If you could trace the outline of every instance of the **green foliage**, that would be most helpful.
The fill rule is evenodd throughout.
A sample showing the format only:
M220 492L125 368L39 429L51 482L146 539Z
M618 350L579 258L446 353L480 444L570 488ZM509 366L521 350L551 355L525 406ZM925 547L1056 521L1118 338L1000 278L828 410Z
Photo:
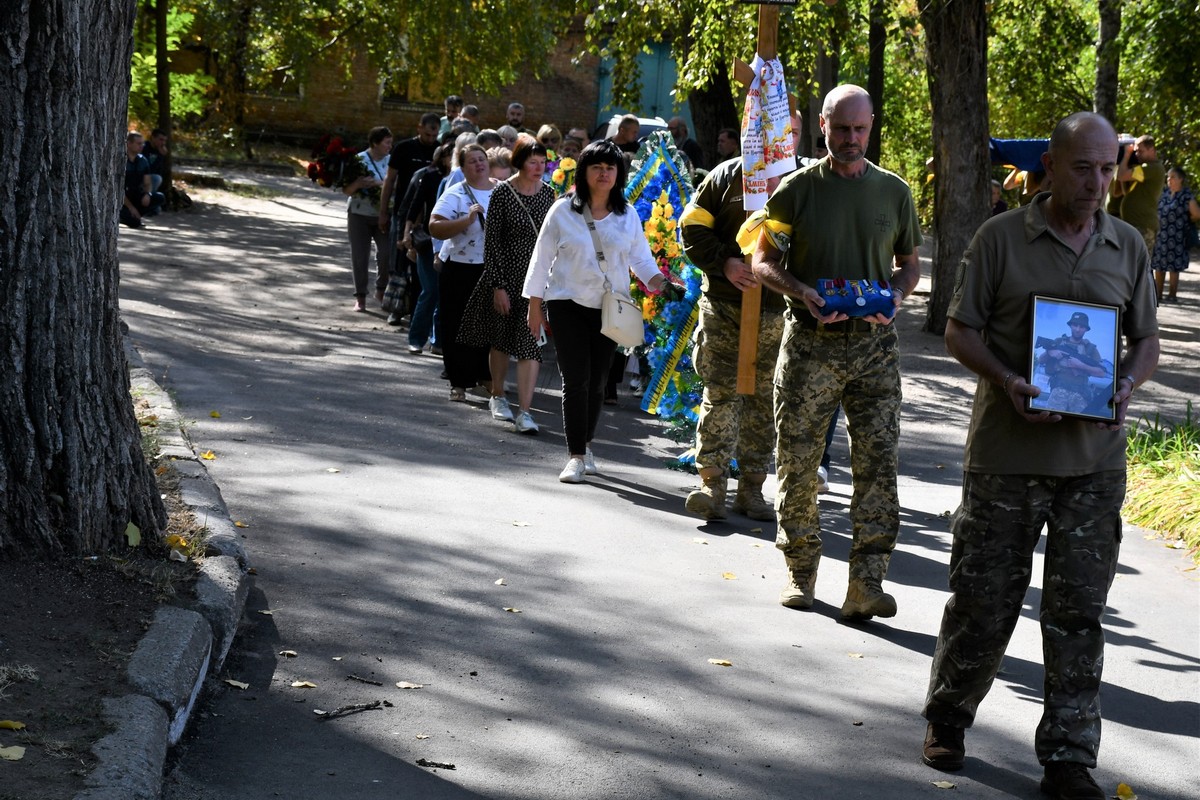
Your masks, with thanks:
M138 17L134 30L135 48L131 63L131 83L129 105L130 118L148 121L157 121L158 107L156 80L157 58L155 42L155 20L153 14L143 14ZM190 73L171 72L171 108L173 116L180 118L202 115L209 103L209 91L215 82L212 77L198 71ZM182 41L189 37L194 21L194 14L176 9L169 9L167 16L167 51L179 51Z
M1152 422L1144 419L1130 430L1127 451L1129 467L1128 489L1124 515L1130 521L1182 541L1200 563L1200 421L1193 418L1192 406L1189 401L1184 420L1177 423L1163 423L1157 414Z

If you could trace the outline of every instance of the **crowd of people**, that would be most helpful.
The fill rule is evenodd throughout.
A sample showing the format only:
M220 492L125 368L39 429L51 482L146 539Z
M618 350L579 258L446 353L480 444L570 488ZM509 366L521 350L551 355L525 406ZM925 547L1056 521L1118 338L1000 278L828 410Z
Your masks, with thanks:
M1100 734L1101 621L1119 550L1125 479L1123 420L1131 395L1153 373L1158 361L1157 302L1175 245L1166 232L1200 217L1200 210L1177 167L1157 186L1153 141L1144 136L1125 149L1107 120L1083 111L1061 120L1018 208L1007 210L993 184L994 215L978 230L959 267L945 339L951 354L979 377L967 439L961 506L953 517L950 589L930 674L922 759L937 770L958 770L965 764L965 734L995 677L1021 611L1042 526L1049 530L1041 613L1046 676L1043 718L1034 737L1046 793L1059 798L1104 798L1093 779ZM874 119L871 97L848 84L825 97L819 119L823 152L774 184L764 212L747 222L737 147L725 147L678 220L686 255L705 274L693 359L704 386L697 431L696 464L703 486L688 496L685 508L708 521L725 518L727 483L737 471L738 491L731 508L754 519L773 519L788 578L778 601L789 608L812 608L822 547L818 494L826 488L828 445L840 409L850 435L852 541L842 619L858 622L895 616L898 602L883 588L901 524L897 485L901 384L895 319L918 284L921 234L912 193L904 181L864 157ZM621 119L612 138L590 142L582 129L525 128L523 106L511 103L503 127L477 131L477 110L451 96L444 116L426 115L417 136L391 148L391 133L377 128L361 157L369 173L347 186L357 310L364 310L366 260L361 245L393 233L374 280L377 294L395 269L412 276L409 351L420 354L431 341L440 347L451 402L480 390L492 417L525 434L539 431L530 413L543 342L552 331L560 377L567 460L558 480L576 484L599 472L592 449L616 343L602 332L604 296L629 286L631 272L653 293L670 289L624 196L629 154L637 149L638 117ZM1041 391L1029 373L1030 291L1119 308L1125 351L1119 356L1109 419L1098 423L1027 406ZM763 291L754 390L739 394L736 379L742 296ZM885 285L890 306L858 316L834 308L816 286L827 277ZM674 117L667 125L676 147L703 167L684 120ZM575 171L571 191L560 197L545 179L568 155ZM517 409L510 406L505 388L511 361L517 362ZM774 504L762 495L772 459L779 481ZM1103 209L1110 188L1122 197L1120 217ZM1086 331L1088 318L1076 313L1071 324Z

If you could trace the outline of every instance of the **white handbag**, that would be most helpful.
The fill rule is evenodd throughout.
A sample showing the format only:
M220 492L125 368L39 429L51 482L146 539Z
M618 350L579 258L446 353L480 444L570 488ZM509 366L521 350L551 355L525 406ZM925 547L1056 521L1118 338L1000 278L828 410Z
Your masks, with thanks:
M584 217L591 236L601 270L604 275L604 294L601 307L601 333L623 347L631 348L643 344L645 340L645 328L641 310L628 294L620 295L611 282L608 275L607 264L590 209L585 204Z

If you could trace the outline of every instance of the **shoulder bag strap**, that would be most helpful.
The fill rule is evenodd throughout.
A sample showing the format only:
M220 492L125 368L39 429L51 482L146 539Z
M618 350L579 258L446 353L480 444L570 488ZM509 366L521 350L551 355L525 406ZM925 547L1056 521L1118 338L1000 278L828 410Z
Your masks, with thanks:
M503 181L503 184L509 188L518 204L525 212L526 216L530 223L536 237L540 232L538 227L533 218L532 214L529 209L521 199L521 195L516 190L514 186L508 181Z
M604 276L604 287L606 292L612 291L612 285L608 276L607 263L602 246L600 242L597 230L595 226L595 221L588 205L584 203L583 210L583 215L594 245L597 261L601 271Z
M469 185L464 179L463 185L465 191L472 204L481 205L476 198ZM479 222L482 228L486 231L486 222L485 215L482 211L479 216Z

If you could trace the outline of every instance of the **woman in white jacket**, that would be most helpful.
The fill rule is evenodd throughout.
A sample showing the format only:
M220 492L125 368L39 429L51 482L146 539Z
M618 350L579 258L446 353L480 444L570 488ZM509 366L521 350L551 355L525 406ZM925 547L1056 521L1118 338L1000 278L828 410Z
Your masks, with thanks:
M574 194L558 201L547 215L532 256L522 294L529 299L528 325L535 338L540 337L547 321L552 325L558 366L562 380L564 432L570 457L558 480L568 483L582 483L586 474L598 474L590 446L602 409L605 380L617 344L601 333L601 303L605 292L606 270L612 287L623 294L628 292L630 270L653 292L659 292L667 281L653 258L638 215L631 211L625 199L626 164L621 150L608 140L591 143L579 156ZM605 257L603 268L598 259L585 211L590 212Z

